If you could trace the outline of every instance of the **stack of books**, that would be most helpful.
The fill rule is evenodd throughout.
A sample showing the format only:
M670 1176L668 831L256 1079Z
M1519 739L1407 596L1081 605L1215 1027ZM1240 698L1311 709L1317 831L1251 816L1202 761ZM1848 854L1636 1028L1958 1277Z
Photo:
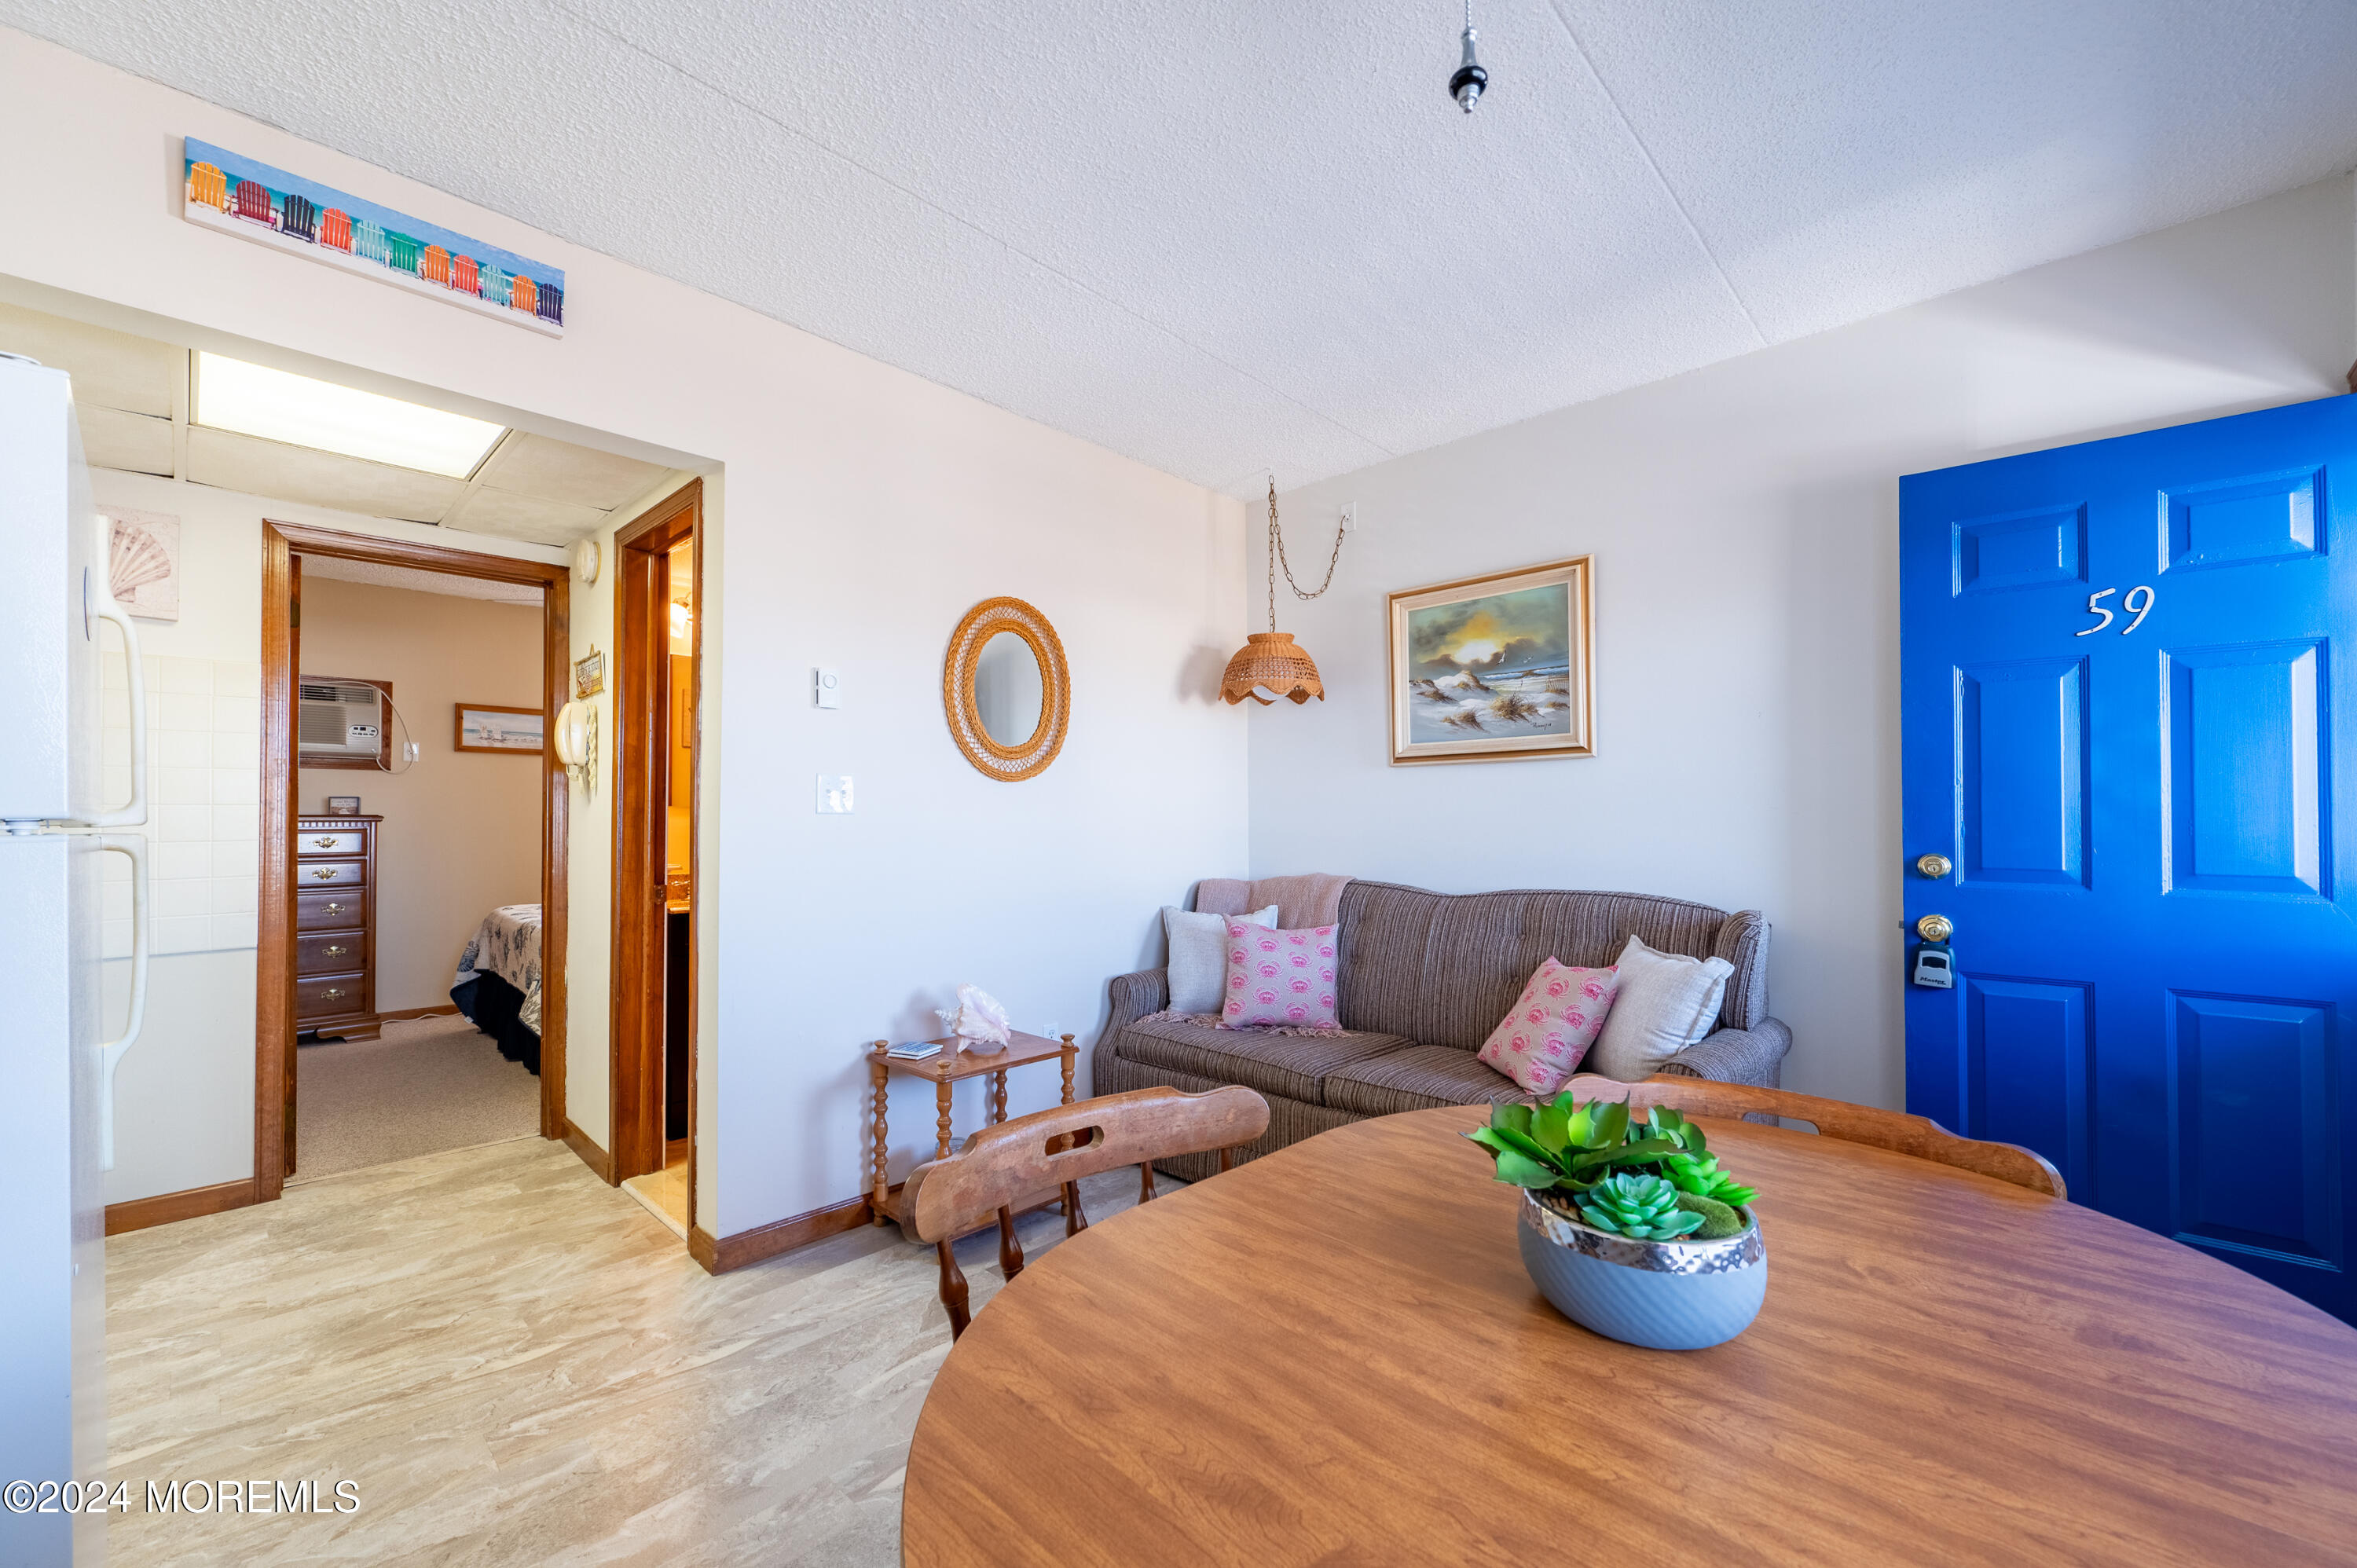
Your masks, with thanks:
M920 1041L897 1044L888 1047L886 1055L892 1059L909 1061L924 1060L940 1054L943 1048L939 1042Z

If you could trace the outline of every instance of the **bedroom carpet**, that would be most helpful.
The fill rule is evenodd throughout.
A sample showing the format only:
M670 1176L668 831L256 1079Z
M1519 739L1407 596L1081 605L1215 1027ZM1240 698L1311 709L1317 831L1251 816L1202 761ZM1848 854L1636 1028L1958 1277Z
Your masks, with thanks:
M539 1133L540 1081L521 1065L500 1058L495 1042L461 1015L385 1022L381 1040L301 1046L297 1052L297 1182L443 1151L530 1136Z

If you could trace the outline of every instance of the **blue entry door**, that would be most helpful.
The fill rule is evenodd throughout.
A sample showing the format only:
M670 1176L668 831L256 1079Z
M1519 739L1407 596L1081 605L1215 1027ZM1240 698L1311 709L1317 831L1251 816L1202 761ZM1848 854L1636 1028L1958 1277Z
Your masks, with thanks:
M2351 1163L2357 1147L2357 755L2351 660L2357 658L2357 396L2337 398L1908 477L1901 483L1902 723L1909 1108L1968 1135L2026 1144L2061 1168L2074 1198L2242 1266L2344 1319L2357 1321L2357 1195ZM1953 922L1953 989L1916 985L1917 921L1936 914Z

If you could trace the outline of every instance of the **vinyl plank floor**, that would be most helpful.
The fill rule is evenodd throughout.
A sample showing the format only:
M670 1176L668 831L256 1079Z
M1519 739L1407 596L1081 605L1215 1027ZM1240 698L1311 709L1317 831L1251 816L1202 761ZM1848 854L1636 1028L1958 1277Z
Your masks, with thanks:
M645 1208L597 1181L563 1144L530 1138L371 1166L292 1187L279 1202L115 1237L107 1242L110 1475L144 1501L147 1482L313 1482L325 1508L339 1480L356 1484L359 1507L350 1514L118 1512L109 1525L110 1561L123 1568L302 1563L532 1564L895 1564L905 1454L927 1387L951 1345L931 1251L870 1226L729 1275L708 1277ZM959 1246L978 1310L998 1286L994 1232ZM1133 1204L1136 1179L1125 1170L1090 1179L1083 1191L1092 1220ZM1021 1222L1028 1255L1062 1240L1061 1217L1039 1212Z

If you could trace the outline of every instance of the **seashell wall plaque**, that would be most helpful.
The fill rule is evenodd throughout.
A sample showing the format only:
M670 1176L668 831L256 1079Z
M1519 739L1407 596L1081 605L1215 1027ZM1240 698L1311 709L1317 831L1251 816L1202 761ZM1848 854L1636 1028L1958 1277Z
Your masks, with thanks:
M116 601L133 615L150 619L177 621L179 618L180 520L177 516L129 510L102 509L101 514L109 523L109 588Z

